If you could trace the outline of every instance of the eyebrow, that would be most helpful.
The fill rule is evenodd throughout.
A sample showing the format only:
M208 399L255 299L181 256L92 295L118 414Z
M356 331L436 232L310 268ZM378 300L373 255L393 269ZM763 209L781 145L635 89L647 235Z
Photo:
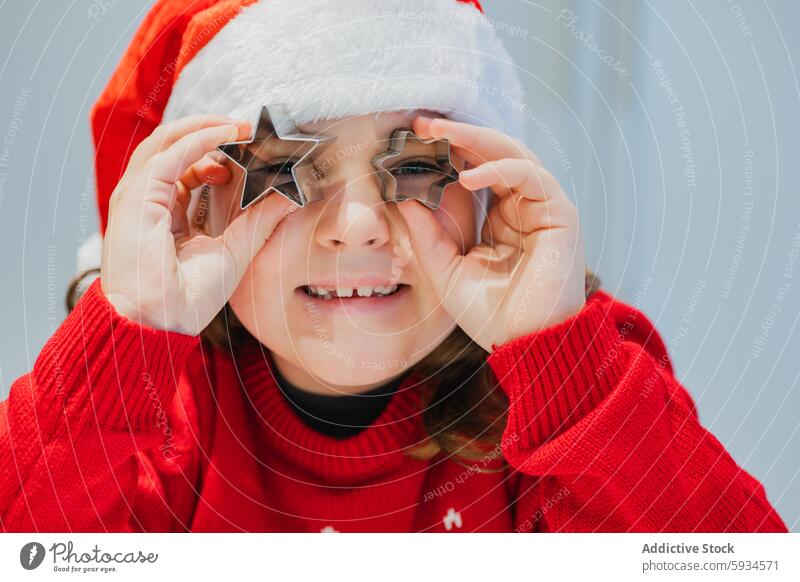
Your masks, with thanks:
M303 152L303 147L299 145L301 142L288 141L280 139L277 135L273 135L263 141L278 145L275 149L274 155L279 156L298 155ZM393 133L398 130L404 130L413 131L410 120L408 123L402 123L395 125L391 125L384 130L373 142L380 145L386 144L387 147ZM297 128L299 132L312 135L327 135L327 134L310 130L307 125L299 124ZM255 153L262 153L260 143L259 148ZM383 151L382 147L378 147L378 151Z
M263 160L267 161L276 157L287 157L304 155L311 146L309 142L305 142L285 140L281 139L277 136L271 136L266 139L261 141L248 143L245 147Z
M388 140L394 131L399 130L404 130L413 131L412 124L413 119L406 123L402 123L388 127L378 138L379 141ZM307 125L301 124L296 127L301 133L313 135L328 135L323 132L318 132L311 130Z

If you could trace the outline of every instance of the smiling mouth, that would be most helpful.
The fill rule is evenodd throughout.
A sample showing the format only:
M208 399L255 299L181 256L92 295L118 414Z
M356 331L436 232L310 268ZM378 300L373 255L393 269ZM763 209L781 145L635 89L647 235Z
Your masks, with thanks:
M316 286L308 285L299 287L305 294L316 299L329 300L337 298L344 299L378 298L389 297L409 286L405 284L393 284L395 285L379 286L338 287Z

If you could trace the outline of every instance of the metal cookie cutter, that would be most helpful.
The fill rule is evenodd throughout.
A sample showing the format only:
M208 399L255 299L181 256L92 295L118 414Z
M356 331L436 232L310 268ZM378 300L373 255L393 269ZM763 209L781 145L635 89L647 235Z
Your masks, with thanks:
M451 149L449 141L444 139L435 139L423 140L410 130L398 129L393 132L389 140L390 144L387 151L374 157L372 163L382 187L384 200L398 202L412 198L416 199L432 209L438 209L445 187L458 180L458 172L451 162ZM417 153L425 160L430 160L423 166L415 167L413 161L405 165L387 169L384 165L405 154L410 154L409 160L413 159L413 153ZM422 168L423 172L414 171Z
M243 183L241 195L240 209L244 210L271 192L277 192L303 208L308 202L323 199L318 174L314 168L311 155L315 150L324 151L336 138L332 136L303 134L291 119L284 105L263 105L252 137L247 140L220 144L217 149L229 158L244 175L240 177Z

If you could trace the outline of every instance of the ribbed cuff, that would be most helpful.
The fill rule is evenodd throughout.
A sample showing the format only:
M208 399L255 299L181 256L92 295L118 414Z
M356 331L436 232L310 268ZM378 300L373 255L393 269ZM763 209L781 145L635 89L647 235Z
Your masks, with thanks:
M92 415L101 426L113 429L150 430L165 422L166 407L175 390L180 373L192 351L199 345L200 338L173 332L156 330L138 324L118 314L102 293L100 281L95 280L72 311L43 348L34 366L33 372L39 392L36 399L41 413L59 413L76 420Z
M505 437L511 455L530 453L569 428L595 408L617 384L624 374L626 366L625 350L621 348L625 336L618 331L607 309L607 303L592 297L579 313L566 321L538 332L521 337L495 348L488 358L488 362L509 399L509 414Z

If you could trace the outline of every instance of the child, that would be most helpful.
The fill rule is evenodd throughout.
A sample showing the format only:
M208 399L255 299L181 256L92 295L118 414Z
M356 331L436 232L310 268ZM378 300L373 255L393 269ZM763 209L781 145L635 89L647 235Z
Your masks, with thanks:
M557 181L518 139L524 112L516 72L476 0L353 0L345 3L296 0L160 0L150 12L93 112L99 204L104 235L101 272L41 352L31 373L15 382L0 409L0 522L5 531L497 531L787 531L759 485L700 424L692 399L675 379L664 345L644 315L604 293L586 273L577 213ZM222 143L247 139L259 106L282 103L305 134L333 136L336 142L313 157L324 199L299 207L273 193L238 213L231 163L215 149ZM447 187L437 210L415 201L385 202L371 163L396 128L450 142L459 180ZM400 159L390 168L394 176L425 174L425 159ZM288 174L285 159L263 171Z

